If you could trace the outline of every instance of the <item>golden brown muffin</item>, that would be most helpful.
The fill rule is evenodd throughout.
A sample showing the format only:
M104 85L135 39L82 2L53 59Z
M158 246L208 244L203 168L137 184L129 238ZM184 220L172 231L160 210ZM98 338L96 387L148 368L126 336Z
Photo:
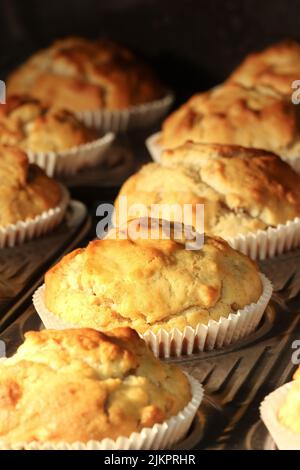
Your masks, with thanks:
M149 67L142 62L132 53L128 50L107 40L98 40L94 41L77 37L70 37L56 41L48 48L37 52L15 71L9 78L7 86L7 94L29 94L51 104L74 111L94 110L99 108L112 109L122 109L134 105L149 102L161 97L163 93L162 86Z
M42 169L35 165L29 163L27 156L22 150L12 147L0 145L0 227L34 218L43 212L55 207L60 203L62 195L60 186L57 182L47 176Z
M74 114L65 110L47 107L38 100L27 96L12 96L7 99L7 103L0 106L0 144L16 145L24 150L39 151L62 151L91 141L96 139L96 133L89 129L76 118Z
M292 40L288 40L273 44L269 47L259 52L255 52L248 55L243 61L233 72L229 78L229 81L233 81L247 87L254 87L258 85L264 85L274 89L282 94L290 97L293 91L292 84L295 80L300 80L300 44Z
M191 399L191 392L188 379L177 366L164 363L155 358L142 339L131 328L119 328L104 334L91 329L78 329L58 331L50 330L26 333L24 342L13 357L0 364L0 439L9 444L34 441L43 442L83 442L128 436L133 432L139 432L143 428L162 422L179 413Z
M262 284L256 264L244 255L233 249L222 239L206 236L203 245L197 250L187 250L185 243L172 233L155 231L150 235L150 219L138 219L140 237L133 236L130 223L126 228L116 229L117 237L113 238L111 234L105 239L91 242L85 249L76 250L66 256L45 275L45 305L54 314L67 323L104 330L119 326L131 326L141 334L150 329L155 332L162 328L169 330L176 328L183 331L186 326L196 327L200 323L207 324L210 319L218 320L222 316L226 317L249 304L258 300L262 292Z
M294 376L294 381L291 386L285 398L283 403L279 409L278 414L278 419L280 423L291 431L300 434L300 389L299 372L299 368Z
M276 153L283 157L300 156L300 141L299 106L293 105L291 101L269 88L255 88L250 89L234 83L229 83L204 93L195 95L165 120L162 129L161 144L163 148L173 148L183 144L188 140L203 143L218 143L265 149Z
M204 213L205 231L227 239L242 233L252 232L281 224L300 216L300 176L276 155L262 150L214 144L201 144L189 142L173 150L168 150L163 153L160 165L154 163L146 165L124 183L115 204L118 215L120 211L120 196L126 196L128 208L136 203L143 203L150 212L152 204L177 204L181 207L185 204L192 204L194 225L197 204L204 204ZM162 208L159 215L166 218L181 221L172 212L169 218L166 210ZM132 216L151 215L136 211L136 214L128 214L128 219Z

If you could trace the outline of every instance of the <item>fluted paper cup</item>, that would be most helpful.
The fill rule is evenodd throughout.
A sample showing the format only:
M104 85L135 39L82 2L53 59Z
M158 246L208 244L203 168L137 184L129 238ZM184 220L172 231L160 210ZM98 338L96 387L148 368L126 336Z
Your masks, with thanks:
M109 131L117 133L139 128L144 128L153 125L163 117L168 111L174 100L174 96L170 91L162 98L149 103L132 106L128 108L119 110L98 110L77 112L75 115L89 127L93 127L97 129L105 132Z
M63 442L44 442L46 443L33 442L21 443L13 445L6 445L4 441L0 441L0 450L151 450L168 449L186 436L203 398L204 392L202 385L190 375L186 374L189 380L191 386L192 398L185 408L176 415L161 424L157 424L150 428L144 428L140 433L133 433L128 437L120 437L116 440L106 439L99 441L92 440L86 443L82 442L69 443Z
M186 327L182 332L176 328L169 331L162 329L155 333L149 330L140 335L152 350L154 354L158 357L168 358L174 356L190 355L196 352L218 349L235 342L248 335L255 330L259 323L267 306L272 294L272 283L262 274L260 274L263 287L263 291L257 303L253 303L231 314L227 317L221 317L218 321L210 320L207 325L200 323L196 328ZM37 312L46 328L51 329L60 329L75 328L79 326L65 322L46 308L44 300L45 288L44 284L33 294L33 303ZM87 324L81 324L80 327L87 327L92 326Z
M300 450L300 435L293 432L281 424L278 419L278 413L281 406L282 406L291 387L295 385L295 382L291 382L282 386L267 396L261 404L260 409L261 418L276 444L279 450Z
M160 163L160 157L163 150L164 150L160 143L160 141L162 133L158 132L154 134L147 138L145 143L151 157L155 162Z
M264 230L258 230L257 232L245 234L241 234L231 238L227 238L228 243L235 249L240 251L253 259L257 259L262 260L276 256L300 246L300 218L298 217L293 220L287 222L287 223L278 225L274 227L270 227Z
M15 224L11 224L4 227L0 227L0 248L17 246L25 242L41 236L51 231L62 222L64 216L69 202L69 194L66 188L61 185L61 201L59 205L47 211L45 211L33 218L25 221L20 221Z
M28 150L26 152L31 163L35 163L45 170L48 176L69 176L75 174L83 168L96 166L105 160L107 150L112 143L115 137L114 133L107 133L102 137L90 142L59 152L35 152Z

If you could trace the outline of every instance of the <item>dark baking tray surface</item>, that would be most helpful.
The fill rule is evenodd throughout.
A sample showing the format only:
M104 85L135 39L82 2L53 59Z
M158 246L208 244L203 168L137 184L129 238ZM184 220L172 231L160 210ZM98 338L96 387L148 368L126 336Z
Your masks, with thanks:
M77 201L71 201L63 223L52 232L42 237L13 248L0 249L0 331L4 329L18 314L22 309L23 305L26 300L30 301L32 294L37 286L41 281L42 276L49 266L65 252L78 244L87 233L90 227L90 219L87 213L86 207L81 203Z
M83 187L103 188L108 187L119 187L127 179L130 174L134 172L136 166L133 152L128 145L122 144L124 145L115 145L108 149L105 160L103 163L95 167L82 170L76 174L60 178L63 184L64 184L70 188Z
M221 350L198 354L188 357L170 360L178 363L188 372L204 384L205 398L187 437L176 445L176 449L273 449L274 444L267 431L259 419L259 404L266 395L290 379L295 367L291 362L293 340L300 336L300 305L298 293L300 289L300 252L296 251L278 258L260 263L262 271L266 272L273 281L276 291L271 303L257 331L240 342ZM18 318L0 334L0 338L5 342L8 355L12 354L22 341L26 331L41 328L41 323L32 305L29 305Z

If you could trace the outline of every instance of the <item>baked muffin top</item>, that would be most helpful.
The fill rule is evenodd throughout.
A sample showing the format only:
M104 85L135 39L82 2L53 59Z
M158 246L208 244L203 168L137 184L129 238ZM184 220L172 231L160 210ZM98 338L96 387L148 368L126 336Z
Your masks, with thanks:
M75 115L68 111L45 106L39 100L26 96L12 96L7 99L7 103L0 106L0 144L16 145L24 150L39 151L62 151L91 141L96 139L96 133L87 127L77 119Z
M228 83L206 92L198 94L192 97L176 111L171 114L163 123L161 141L162 148L173 148L183 144L188 140L204 143L218 143L265 149L277 153L282 156L296 156L300 155L299 106L295 106L292 102L270 88L262 87L248 89L236 83Z
M74 111L93 110L101 108L110 109L120 109L154 100L161 97L163 93L162 87L152 70L127 49L107 40L99 40L93 41L78 37L69 37L54 42L51 46L34 54L9 77L6 91L10 94L29 94L40 99L49 104L54 104L60 107Z
M61 189L58 183L46 175L42 169L35 165L29 163L28 158L24 152L18 148L0 145L0 227L4 227L8 225L34 218L38 215L58 205L61 200Z
M128 207L136 203L143 203L150 210L152 204L191 204L195 215L197 204L204 204L204 219L206 232L221 236L227 239L241 233L252 232L281 224L300 216L300 175L294 172L291 167L274 154L263 150L216 144L203 144L189 142L175 149L166 150L161 157L161 166L155 163L146 165L126 181L120 191L116 204L117 213L119 210L120 196L126 196ZM162 205L160 216L167 218L167 212ZM170 220L178 220L173 212ZM135 216L148 215L137 212Z
M300 44L292 40L288 40L273 44L262 51L249 54L233 72L229 78L229 81L237 82L247 87L251 87L259 85L265 85L270 87L285 95L290 97L293 91L292 84L294 80L299 80L300 74Z
M300 434L300 379L300 369L299 367L294 375L294 381L290 387L286 396L278 412L278 419L280 423L291 431Z
M46 442L83 442L128 436L133 432L138 432L145 427L151 427L156 423L160 423L179 413L191 399L191 392L188 379L177 366L163 363L156 359L136 332L128 328L119 328L104 334L91 329L53 330L26 333L24 342L13 357L0 363L0 440L10 444L33 441Z
M200 323L207 323L211 319L217 320L222 316L226 317L249 304L258 300L262 292L262 284L256 264L244 255L233 249L222 239L206 236L203 245L197 250L188 250L183 239L179 239L175 233L155 231L151 233L150 219L139 219L120 229L116 229L117 236L91 242L86 248L73 251L45 274L45 305L53 313L67 323L83 326L89 326L102 330L118 326L130 326L142 334L149 329L157 331L161 328L168 330L176 328L182 331L187 326L195 327ZM132 223L138 223L140 236L133 236L131 231Z

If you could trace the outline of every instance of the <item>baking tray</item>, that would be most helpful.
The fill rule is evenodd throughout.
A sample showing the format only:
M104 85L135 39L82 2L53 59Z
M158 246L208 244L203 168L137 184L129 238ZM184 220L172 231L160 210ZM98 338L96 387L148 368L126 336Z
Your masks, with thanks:
M52 232L40 238L25 243L19 246L11 248L0 249L0 332L24 310L24 304L29 303L33 292L40 283L44 273L49 267L53 263L64 253L70 250L78 244L87 234L90 229L91 223L85 206L80 202L72 200L69 205L66 215L62 223Z
M275 287L276 291L259 327L254 333L235 344L218 351L196 354L190 357L170 360L179 364L202 383L205 389L205 397L187 437L176 445L176 449L274 449L274 443L259 418L259 404L268 393L289 380L295 367L291 362L293 340L300 336L300 303L298 293L300 289L300 250L260 263L260 269L270 277ZM7 354L11 355L23 340L25 332L32 329L36 330L41 328L41 321L30 304L15 321L0 334L0 338L6 343Z

